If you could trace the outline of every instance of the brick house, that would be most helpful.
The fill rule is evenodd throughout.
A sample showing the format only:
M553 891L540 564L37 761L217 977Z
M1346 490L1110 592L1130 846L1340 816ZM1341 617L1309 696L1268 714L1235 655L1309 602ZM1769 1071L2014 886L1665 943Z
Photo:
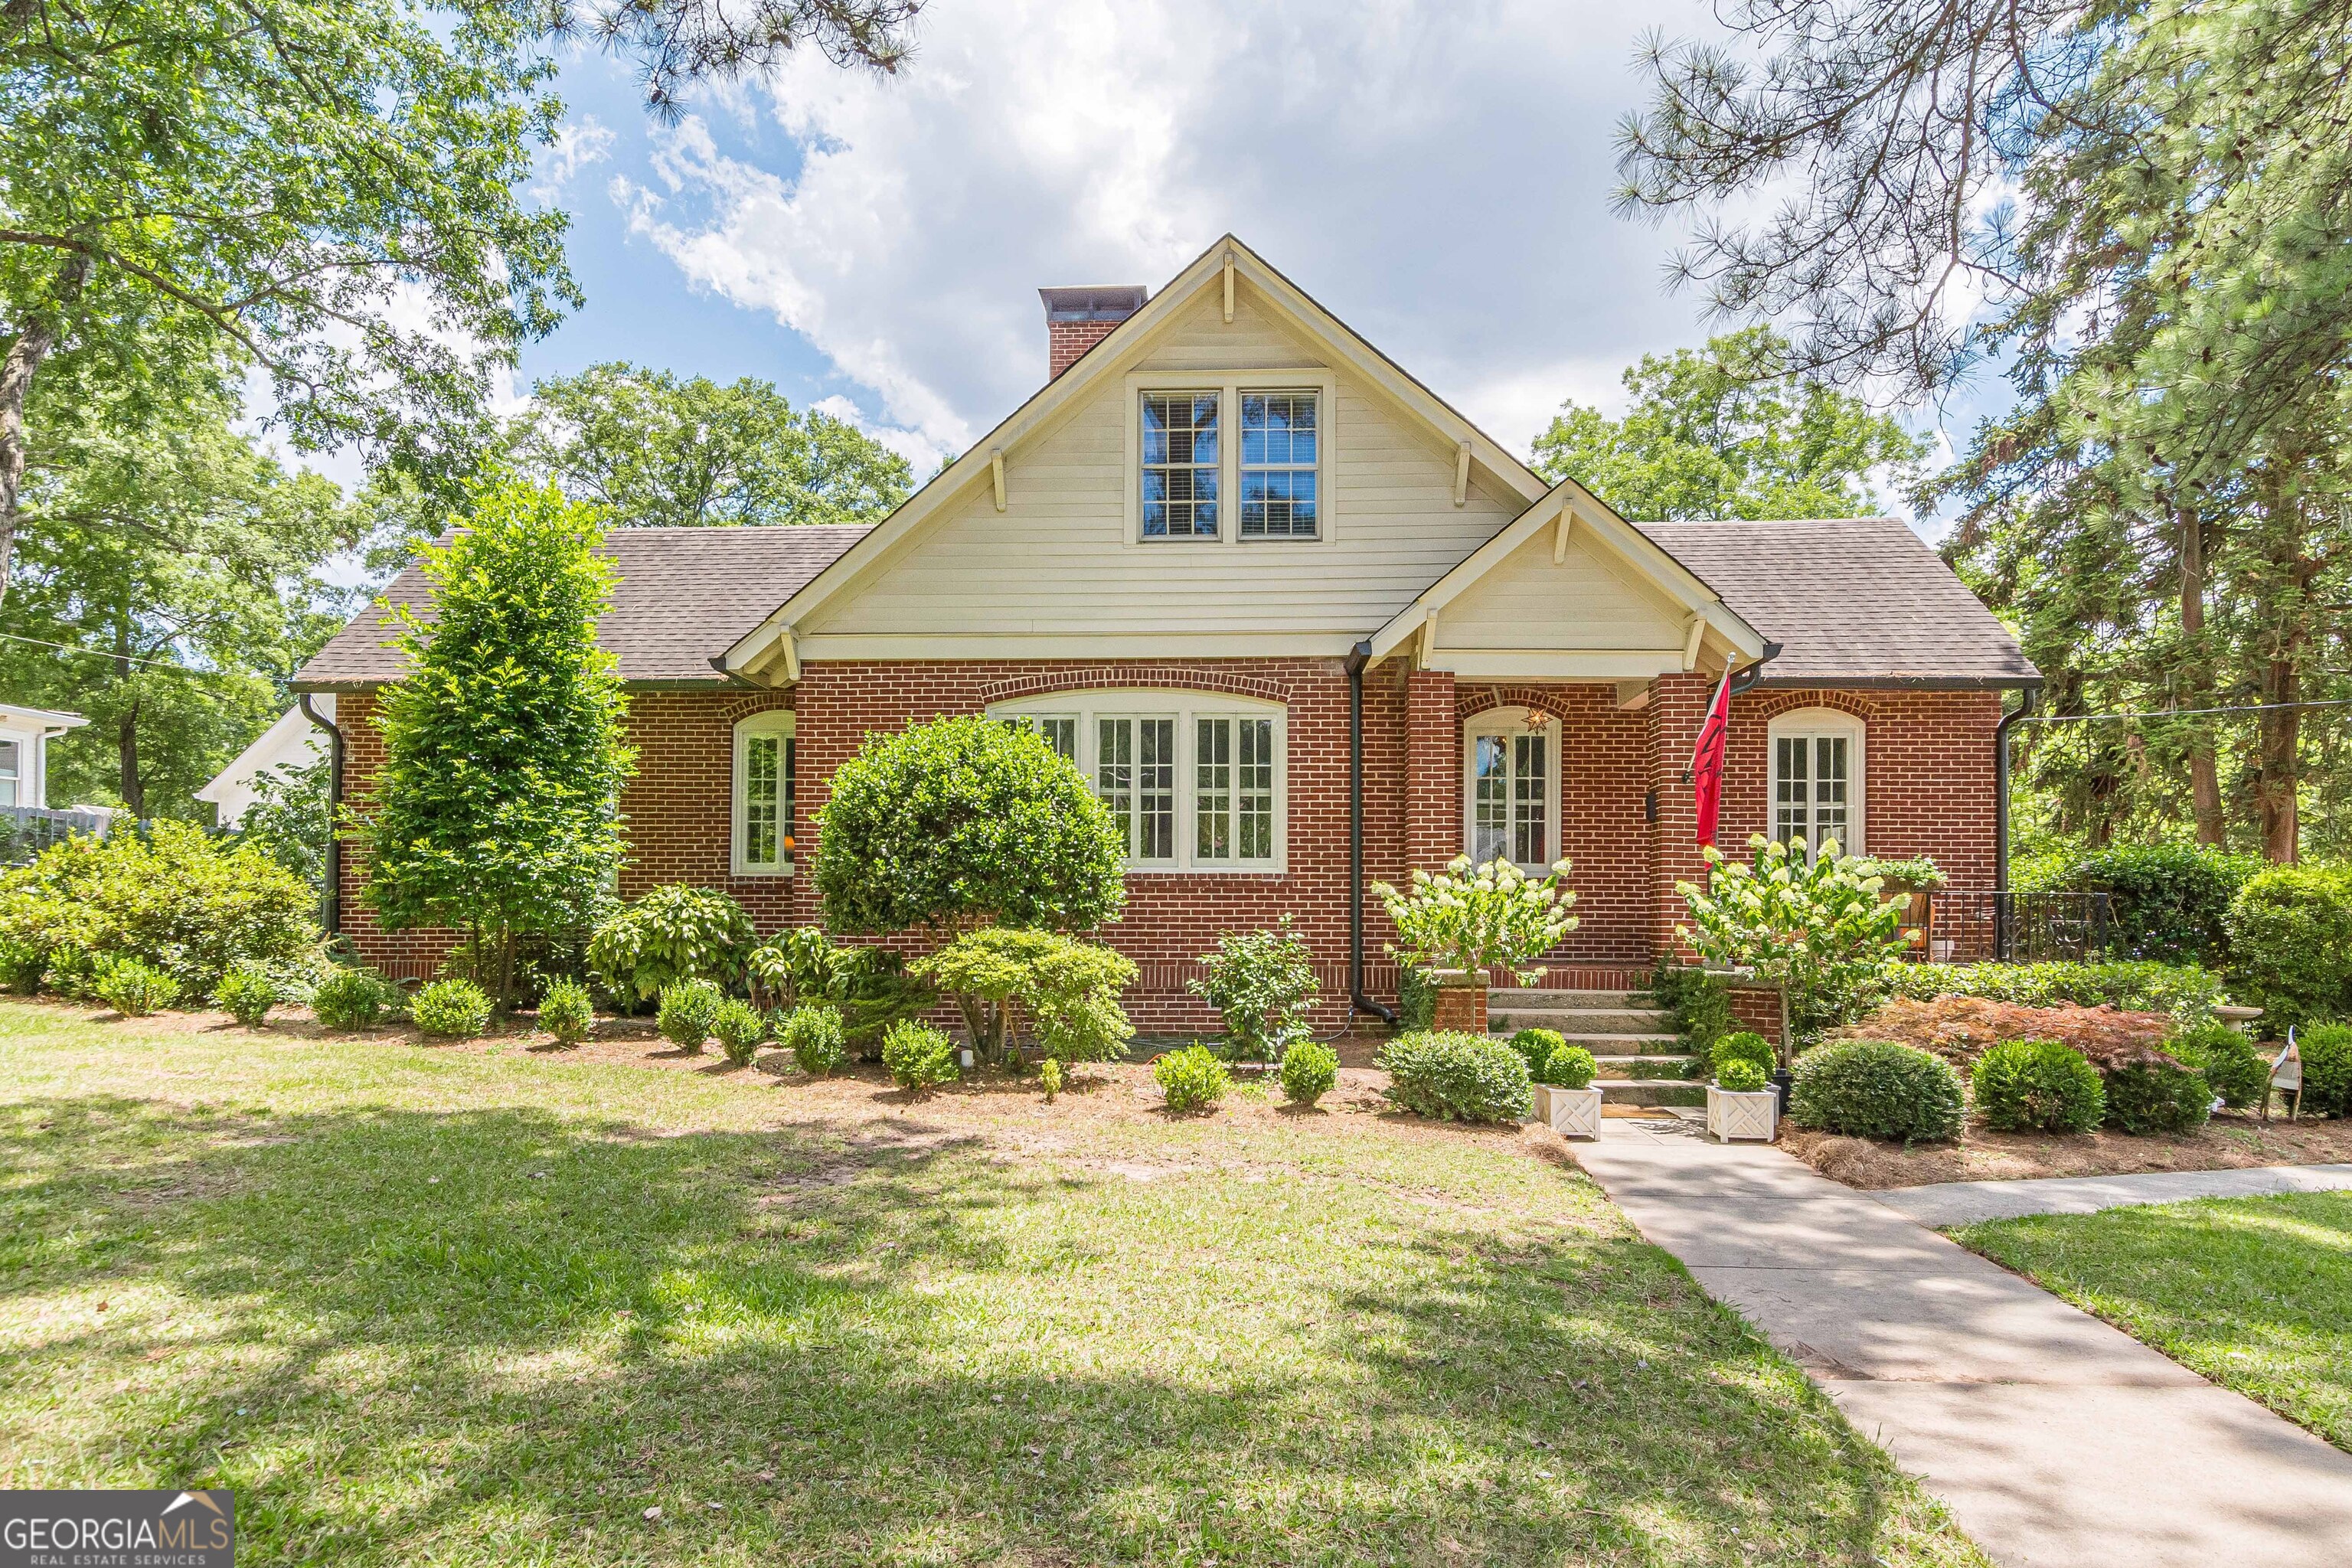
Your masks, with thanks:
M1394 1000L1386 919L1361 888L1463 853L1573 862L1582 925L1556 955L1551 984L1624 989L1673 939L1676 883L1697 870L1688 755L1717 679L1736 671L1722 836L1831 837L1877 856L1932 855L1959 889L1996 886L1995 738L2006 689L2040 684L2014 640L1899 521L1627 523L1580 486L1541 479L1230 237L1153 295L1139 288L1045 289L1052 377L1038 393L877 527L614 531L617 601L599 628L629 685L639 772L622 799L634 851L622 892L679 880L731 892L764 931L818 918L806 867L824 849L814 824L833 772L868 735L949 713L988 713L1034 725L1085 772L1127 829L1131 856L1125 918L1101 934L1142 969L1129 1008L1147 1031L1201 1027L1210 1016L1182 988L1217 933L1292 917L1319 957L1328 1026L1349 1005ZM344 795L362 807L382 754L373 694L400 673L378 609L347 626L298 676L298 690L336 694ZM347 852L338 880L341 925L363 957L402 975L427 973L448 944L446 933L381 931L362 895L366 868ZM390 586L395 604L423 594L413 569Z

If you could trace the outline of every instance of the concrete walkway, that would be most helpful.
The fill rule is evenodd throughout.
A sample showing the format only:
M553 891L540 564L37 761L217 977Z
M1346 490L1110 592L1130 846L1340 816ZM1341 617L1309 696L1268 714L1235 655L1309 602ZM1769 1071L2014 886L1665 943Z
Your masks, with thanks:
M1600 1142L1574 1145L1576 1155L1648 1239L1676 1256L1707 1292L1740 1311L1830 1394L1862 1433L1889 1449L1999 1563L2033 1568L2340 1568L2352 1559L2352 1458L2239 1395L2213 1386L2153 1351L1864 1194L1831 1181L1769 1146L1709 1144L1687 1123L1610 1121Z
M2147 1173L2095 1177L1948 1183L1873 1191L1869 1195L1928 1226L1938 1228L2042 1214L2085 1214L2119 1206L2162 1204L2205 1198L2233 1198L2352 1189L2352 1164L2338 1163L2197 1172Z

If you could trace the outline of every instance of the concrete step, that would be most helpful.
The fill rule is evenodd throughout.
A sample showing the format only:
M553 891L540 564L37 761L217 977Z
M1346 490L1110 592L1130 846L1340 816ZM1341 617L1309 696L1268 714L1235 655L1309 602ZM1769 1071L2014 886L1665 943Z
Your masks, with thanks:
M1623 1054L1679 1054L1683 1048L1680 1036L1664 1033L1596 1032L1561 1025L1573 1020L1540 1019L1532 1023L1515 1018L1496 1018L1490 1016L1489 1032L1507 1037L1525 1027L1538 1027L1559 1033L1566 1043L1582 1045L1598 1055L1606 1052Z
M1604 1108L1610 1103L1656 1106L1703 1106L1705 1102L1705 1084L1697 1082L1669 1079L1596 1079L1593 1086L1601 1089Z
M1682 1057L1596 1057L1595 1061L1599 1075L1612 1079L1643 1080L1686 1080L1686 1070L1690 1058Z
M1489 1012L1510 1006L1528 1011L1564 1011L1633 1009L1651 1010L1655 1005L1647 993L1508 987L1492 987L1488 994Z
M1509 1020L1509 1027L1545 1027L1556 1029L1565 1034L1651 1036L1669 1029L1671 1021L1666 1015L1647 1009L1531 1009L1518 1004L1499 1007L1490 1005L1488 1014L1491 1027L1500 1026L1499 1020Z

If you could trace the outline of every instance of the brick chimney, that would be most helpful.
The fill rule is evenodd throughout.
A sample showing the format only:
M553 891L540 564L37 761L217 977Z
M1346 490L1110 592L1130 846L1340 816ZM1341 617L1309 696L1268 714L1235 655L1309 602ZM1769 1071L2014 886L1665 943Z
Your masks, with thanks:
M1049 381L1057 377L1145 303L1149 292L1143 286L1079 286L1040 289L1045 310L1049 342Z

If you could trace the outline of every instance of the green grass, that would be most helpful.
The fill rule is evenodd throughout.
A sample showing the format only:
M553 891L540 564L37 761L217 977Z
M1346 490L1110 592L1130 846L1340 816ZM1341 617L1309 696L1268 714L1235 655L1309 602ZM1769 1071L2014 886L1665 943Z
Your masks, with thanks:
M911 1103L872 1079L839 1083L486 1051L89 1024L55 1009L0 1008L0 1487L230 1485L247 1563L1820 1563L1981 1564L1975 1549L1796 1372L1628 1227L1593 1186L1512 1136L1238 1100L1209 1119L1161 1119L1119 1081L1043 1107L1033 1089L955 1090Z
M2111 1209L2087 1215L2034 1217L1957 1228L1954 1237L2101 1317L2200 1374L2254 1399L2352 1452L2352 1193L2326 1193Z

